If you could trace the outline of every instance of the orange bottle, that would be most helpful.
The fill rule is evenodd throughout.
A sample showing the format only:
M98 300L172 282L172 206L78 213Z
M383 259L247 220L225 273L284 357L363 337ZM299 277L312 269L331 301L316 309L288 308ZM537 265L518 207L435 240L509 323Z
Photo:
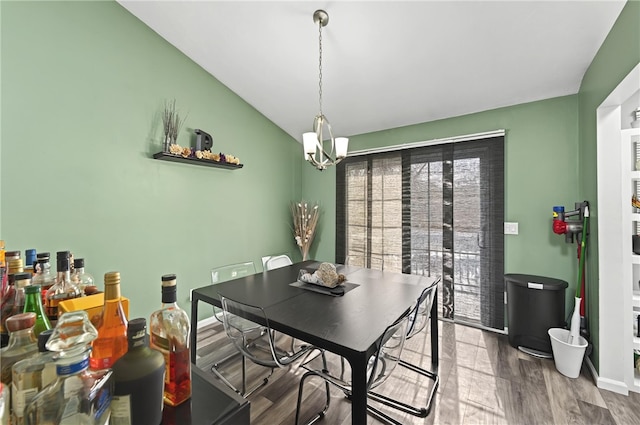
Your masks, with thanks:
M90 368L94 370L102 369L112 367L113 363L126 353L128 349L127 330L127 320L121 303L120 284L120 272L107 272L104 277L105 286L104 305L102 313L96 325L98 332L98 337L92 342L92 350L90 356Z
M166 368L164 392L164 403L170 406L176 406L191 398L191 379L190 346L190 322L187 313L179 307L177 301L176 274L162 275L162 307L150 316L150 347L159 351L164 355Z

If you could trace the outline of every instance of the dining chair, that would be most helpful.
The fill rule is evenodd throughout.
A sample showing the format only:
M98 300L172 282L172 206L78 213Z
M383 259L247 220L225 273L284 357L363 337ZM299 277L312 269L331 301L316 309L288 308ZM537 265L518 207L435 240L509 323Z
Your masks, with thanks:
M263 267L265 271L271 270L294 264L291 259L286 253L281 255L276 255L263 257Z
M212 364L211 371L215 375L231 389L244 397L248 397L252 393L259 388L267 384L271 374L266 377L258 384L247 392L246 383L246 365L245 360L235 348L232 344L228 350L216 361ZM257 273L254 262L242 262L218 267L211 269L211 281L213 285ZM242 376L242 389L237 388L221 373L221 366L230 360L240 357ZM223 310L213 305L213 313L215 318L221 323L223 323ZM253 327L263 332L262 326L244 319L241 319L247 322L243 325L248 328Z
M427 370L419 366L413 364L400 358L398 362L400 366L417 373L420 375L432 380L433 384L426 401L426 405L422 407L413 406L395 399L395 398L371 391L368 394L369 399L376 401L396 409L418 417L427 417L431 411L433 400L439 385L438 364L437 354L432 360L432 366L431 370ZM409 340L426 328L430 318L433 304L437 298L437 288L441 278L438 276L431 285L424 289L418 298L415 306L409 315L409 323L407 330L406 339ZM437 335L432 335L432 344L437 344ZM432 351L437 353L437 349Z
M223 320L225 331L237 350L246 358L258 365L271 369L271 374L275 368L285 368L302 358L311 354L316 350L321 356L326 366L325 353L310 345L302 345L295 351L290 351L284 348L284 345L279 345L275 337L275 331L270 328L268 318L262 308L239 302L220 295L223 312ZM252 325L250 321L242 318L251 317L262 321L266 324L264 332ZM327 399L329 399L329 388L327 383L326 387ZM260 348L267 346L268 350Z
M400 318L388 327L380 338L378 344L379 348L371 357L368 362L366 387L368 392L385 382L397 365L402 352L407 333L409 315L413 309L408 309ZM317 376L323 379L326 385L331 384L342 390L348 398L352 393L350 379L345 379L342 373L338 376L331 373L327 368L326 360L323 356L323 363L322 368L314 368L310 366L311 362L306 362L301 365L307 371L300 380L296 411L295 425L300 425L300 412L304 383L309 377ZM402 424L373 406L367 405L367 412L384 424L402 425ZM322 410L314 415L305 425L311 425L324 417L329 408L330 398L327 389L327 401Z

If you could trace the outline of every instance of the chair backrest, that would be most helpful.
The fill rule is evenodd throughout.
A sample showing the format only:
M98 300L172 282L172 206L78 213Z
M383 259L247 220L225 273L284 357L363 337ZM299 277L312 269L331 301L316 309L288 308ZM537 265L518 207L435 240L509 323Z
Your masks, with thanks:
M387 328L380 339L379 348L369 363L367 374L367 386L368 390L372 389L383 383L392 373L399 361L404 345L407 333L408 322L409 316L412 310L408 309L401 318Z
M212 284L216 284L224 282L257 273L253 262L244 262L235 264L227 265L214 268L211 271L211 280ZM213 306L213 310L214 316L219 322L223 322L223 314L222 310L215 306Z
M211 271L211 280L212 284L215 284L257 273L253 262L244 262L242 263L232 264L214 268Z
M271 270L287 266L293 264L292 261L288 255L282 254L284 255L277 255L268 257L263 263L264 267L264 270Z
M274 338L274 332L270 327L266 314L262 308L242 303L220 295L223 311L223 324L228 337L242 354L254 363L267 367L285 367L297 359L307 351L306 347L295 353L289 353L277 348ZM268 339L269 350L255 342L260 339ZM256 327L256 322L267 324Z
M407 339L412 337L423 330L426 326L429 320L433 303L436 297L438 285L441 279L439 275L430 286L424 289L418 298L415 306L409 316L409 325L407 329Z

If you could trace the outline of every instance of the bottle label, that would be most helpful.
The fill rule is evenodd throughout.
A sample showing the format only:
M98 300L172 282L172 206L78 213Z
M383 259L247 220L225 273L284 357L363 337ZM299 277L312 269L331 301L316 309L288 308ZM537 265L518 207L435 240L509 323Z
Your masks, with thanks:
M152 345L162 350L170 351L170 347L169 340L166 338L154 333L152 333L151 336L151 341Z
M57 378L56 367L55 363L47 363L41 373L41 389L45 387L51 383Z
M171 363L169 348L169 343L168 339L160 336L152 332L151 337L151 346L162 354L164 358L166 367L165 380L165 384L169 385L170 381L170 361Z
M82 379L77 376L71 376L64 381L64 387L63 392L65 400L68 400L75 396L83 387L83 383ZM68 402L71 403L71 401Z
M129 395L122 395L120 396L113 396L111 403L111 410L110 425L132 425L131 418L131 400Z
M28 405L38 392L38 388L32 388L28 389L20 390L16 387L15 383L13 383L11 392L12 396L12 408L14 413L18 418L22 418L24 415L24 408Z
M74 363L66 365L56 365L57 376L58 375L62 376L74 374L80 371L89 367L89 359L88 357L77 363Z

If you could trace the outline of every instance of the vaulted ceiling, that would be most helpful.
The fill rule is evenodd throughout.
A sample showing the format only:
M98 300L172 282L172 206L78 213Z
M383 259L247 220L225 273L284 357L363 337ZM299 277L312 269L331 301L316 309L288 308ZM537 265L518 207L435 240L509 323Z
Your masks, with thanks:
M311 130L313 118L318 112L318 27L311 19L315 10L322 9L329 13L329 24L323 28L323 111L330 121L335 135L346 136L424 122L553 97L577 93L584 73L622 10L625 1L206 1L118 1L121 5L293 137L300 140L303 132Z

